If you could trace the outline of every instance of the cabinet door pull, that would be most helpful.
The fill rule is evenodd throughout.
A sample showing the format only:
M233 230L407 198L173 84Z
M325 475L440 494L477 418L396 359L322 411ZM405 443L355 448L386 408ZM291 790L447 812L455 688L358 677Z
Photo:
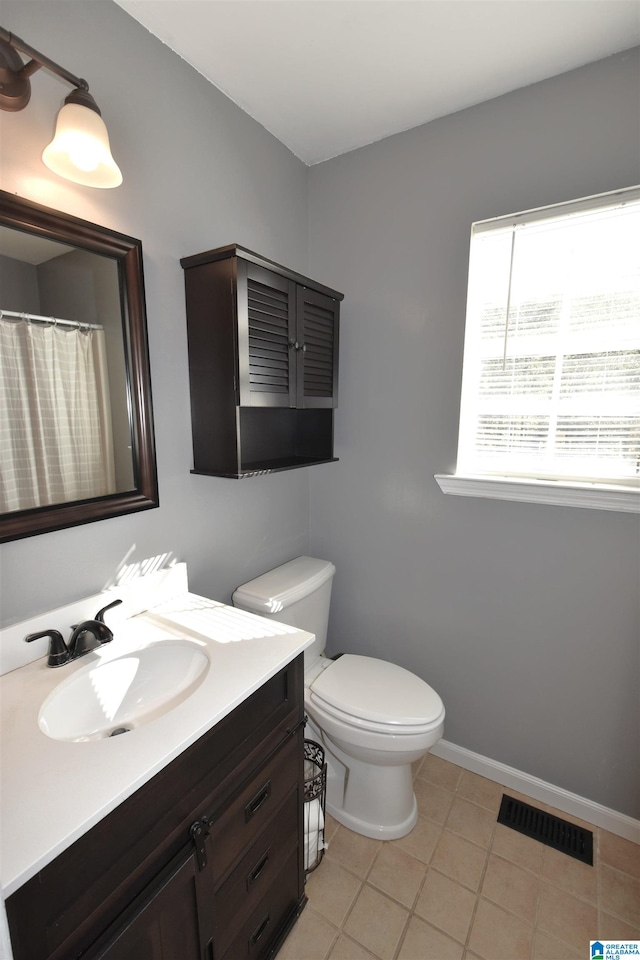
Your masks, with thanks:
M270 847L263 855L258 862L250 872L247 877L247 890L257 881L264 871L267 866L270 852Z
M270 922L270 914L267 915L249 939L249 947L251 951L254 948L262 937L266 930Z
M271 782L269 779L248 803L245 808L245 820L248 821L254 816L263 804L267 801L271 794Z

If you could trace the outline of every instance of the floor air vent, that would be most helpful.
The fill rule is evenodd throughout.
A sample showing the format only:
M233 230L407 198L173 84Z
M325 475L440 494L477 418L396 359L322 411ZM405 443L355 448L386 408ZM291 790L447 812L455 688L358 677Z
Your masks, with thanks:
M528 804L503 794L502 802L498 816L498 822L523 834L537 840L589 865L593 865L593 833L569 822L540 810Z

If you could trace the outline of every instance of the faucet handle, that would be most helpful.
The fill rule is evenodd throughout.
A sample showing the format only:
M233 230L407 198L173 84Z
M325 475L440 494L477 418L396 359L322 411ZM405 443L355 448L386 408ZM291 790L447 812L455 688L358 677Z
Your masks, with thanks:
M73 660L89 652L94 647L87 645L87 636L91 637L100 644L109 643L113 638L113 632L104 620L104 612L122 603L119 598L104 607L98 612L93 620L87 620L71 626L72 633L69 643L69 659Z
M116 600L108 604L97 613L93 622L94 635L101 643L108 642L113 639L113 633L104 620L104 615L106 611L122 603L121 598Z
M110 603L101 609L96 615L94 619L99 622L104 623L104 615L106 611L122 603L122 599L117 599Z
M37 639L45 637L49 637L48 666L53 667L62 665L69 661L69 651L60 632L54 629L51 629L27 635L24 639L27 642L31 642Z

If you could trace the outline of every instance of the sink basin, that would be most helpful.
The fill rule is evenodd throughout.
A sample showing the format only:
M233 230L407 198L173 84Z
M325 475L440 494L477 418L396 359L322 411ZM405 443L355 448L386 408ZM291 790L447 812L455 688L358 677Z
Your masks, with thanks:
M202 681L209 666L209 659L204 651L189 641L165 640L118 658L87 666L59 684L42 704L38 720L41 731L55 740L78 741L101 739L123 733L152 720L172 709L189 697Z

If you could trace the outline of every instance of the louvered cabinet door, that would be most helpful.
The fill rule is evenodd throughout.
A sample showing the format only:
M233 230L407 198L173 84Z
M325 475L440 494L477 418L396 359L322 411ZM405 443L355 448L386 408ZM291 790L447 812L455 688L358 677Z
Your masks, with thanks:
M238 350L240 406L272 406L296 407L295 346L295 283L255 264L238 261Z
M296 354L298 362L296 372L298 407L337 407L339 309L339 302L317 291L299 286L297 290L297 333Z

